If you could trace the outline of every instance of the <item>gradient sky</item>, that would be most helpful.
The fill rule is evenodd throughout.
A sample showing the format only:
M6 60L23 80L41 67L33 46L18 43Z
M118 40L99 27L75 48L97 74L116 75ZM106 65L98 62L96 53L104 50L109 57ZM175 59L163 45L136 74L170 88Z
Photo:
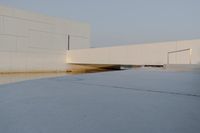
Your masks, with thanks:
M91 42L93 47L120 45L143 43L149 42L170 41L180 40L195 39L200 38L200 0L97 0L31 0L0 0L0 4L45 14L48 15L53 16L80 21L86 22L91 25L92 32L91 36L92 40Z

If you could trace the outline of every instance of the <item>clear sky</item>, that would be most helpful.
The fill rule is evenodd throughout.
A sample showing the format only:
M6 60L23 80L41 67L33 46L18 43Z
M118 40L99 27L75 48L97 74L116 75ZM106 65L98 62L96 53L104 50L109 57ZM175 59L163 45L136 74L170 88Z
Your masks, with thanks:
M200 38L200 0L0 0L0 4L27 10L42 13L48 15L53 16L80 21L87 22L91 25L92 33L92 46L95 47L132 44L149 42L168 41L194 39Z

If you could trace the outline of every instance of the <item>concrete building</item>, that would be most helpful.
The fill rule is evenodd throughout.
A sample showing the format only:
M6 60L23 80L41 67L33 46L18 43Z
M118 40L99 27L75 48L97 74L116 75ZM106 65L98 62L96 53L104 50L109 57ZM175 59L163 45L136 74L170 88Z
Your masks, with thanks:
M70 21L63 20L56 18L46 16L24 11L8 7L0 6L0 72L18 72L53 71L66 71L66 51L69 49L76 49L89 48L90 44L90 28L88 24Z
M16 9L0 6L0 72L34 72L57 71L65 71L68 69L70 64L77 65L95 65L99 66L128 65L154 65L177 64L181 64L200 65L200 40L194 40L180 41L157 43L134 45L120 46L100 48L90 48L90 28L88 24L69 21L28 12Z

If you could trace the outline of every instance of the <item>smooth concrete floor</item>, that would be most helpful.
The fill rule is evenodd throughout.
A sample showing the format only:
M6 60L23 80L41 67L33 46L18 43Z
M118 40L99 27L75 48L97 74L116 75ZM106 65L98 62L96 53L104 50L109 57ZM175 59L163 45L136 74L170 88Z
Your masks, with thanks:
M72 133L158 133L200 133L200 73L192 72L178 72L143 70L127 70L125 71L118 71L76 75L67 75L59 77L33 80L9 84L0 85L0 133Z

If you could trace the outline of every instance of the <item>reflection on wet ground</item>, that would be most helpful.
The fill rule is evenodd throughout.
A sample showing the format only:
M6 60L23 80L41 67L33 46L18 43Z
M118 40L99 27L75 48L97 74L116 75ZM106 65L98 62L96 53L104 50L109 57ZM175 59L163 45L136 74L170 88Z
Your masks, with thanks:
M131 67L133 68L122 68L121 70L119 69L112 69L100 68L84 69L77 69L73 71L61 72L37 73L0 73L0 85L2 84L6 84L18 82L28 80L38 79L43 78L57 77L69 75L76 75L88 73L93 73L111 71L119 71L130 69L140 70L155 71L167 71L166 69L162 68L154 68L156 67L151 68L147 67L149 68L133 67L135 68Z
M17 82L28 80L37 79L43 78L56 77L67 75L69 74L62 72L64 73L14 73L4 74L0 74L0 84L5 84Z
M70 72L60 72L44 73L0 73L0 85L2 84L6 84L18 82L28 80L39 79L44 78L57 77L69 75L73 75L89 73L101 72L110 71L112 70L102 69L94 69L90 70L82 70Z

